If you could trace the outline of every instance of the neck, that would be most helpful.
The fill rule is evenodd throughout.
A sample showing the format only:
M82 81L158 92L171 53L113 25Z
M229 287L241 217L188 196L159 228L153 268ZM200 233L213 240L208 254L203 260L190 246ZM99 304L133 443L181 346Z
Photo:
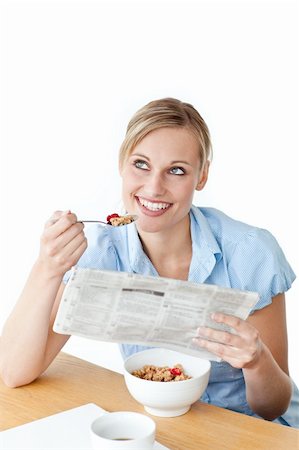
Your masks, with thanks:
M159 267L166 259L169 263L178 261L191 257L192 251L192 247L190 225L190 220L189 215L171 229L167 229L160 232L152 233L143 232L138 230L139 235L145 252L155 267Z

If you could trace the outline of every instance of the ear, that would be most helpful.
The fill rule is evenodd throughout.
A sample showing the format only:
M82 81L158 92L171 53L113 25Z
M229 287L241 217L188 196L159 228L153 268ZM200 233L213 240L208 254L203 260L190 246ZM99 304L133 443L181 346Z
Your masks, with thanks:
M201 171L201 172L198 183L195 189L195 190L199 191L203 189L208 179L210 161L207 161Z

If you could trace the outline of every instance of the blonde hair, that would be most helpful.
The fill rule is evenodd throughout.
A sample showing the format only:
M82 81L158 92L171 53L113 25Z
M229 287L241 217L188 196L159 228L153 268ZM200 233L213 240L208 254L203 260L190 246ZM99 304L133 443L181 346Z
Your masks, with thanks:
M119 164L121 169L127 159L131 154L137 144L149 133L154 130L165 127L171 127L175 128L180 127L185 128L192 132L194 136L198 139L199 149L199 154L202 168L206 166L207 161L211 160L212 156L212 148L209 131L205 122L196 109L192 105L173 98L166 98L152 101L137 111L129 122L127 129L125 138L121 146L119 154Z

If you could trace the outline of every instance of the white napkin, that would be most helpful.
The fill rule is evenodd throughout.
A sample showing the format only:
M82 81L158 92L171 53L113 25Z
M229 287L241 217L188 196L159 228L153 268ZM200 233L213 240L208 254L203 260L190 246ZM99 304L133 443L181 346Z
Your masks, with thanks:
M19 426L4 431L0 433L0 450L91 450L91 444L90 440L89 429L91 422L106 411L93 403L91 403L59 413ZM170 450L156 441L155 443L154 450Z

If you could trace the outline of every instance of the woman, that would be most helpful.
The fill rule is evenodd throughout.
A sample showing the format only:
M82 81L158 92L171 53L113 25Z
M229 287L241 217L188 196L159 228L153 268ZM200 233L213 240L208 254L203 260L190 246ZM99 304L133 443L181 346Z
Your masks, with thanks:
M284 292L289 289L295 276L276 241L269 232L234 220L217 210L192 206L194 191L203 189L208 177L211 149L209 131L203 119L192 106L174 99L163 99L150 103L136 113L128 125L127 133L121 148L119 168L123 184L122 194L126 211L139 217L137 223L124 227L94 227L90 229L88 248L83 226L70 211L56 212L46 225L41 240L40 252L19 301L4 328L1 340L1 372L6 385L17 386L31 382L45 370L66 342L70 336L54 334L52 327L68 274L68 270L74 265L147 274L254 291L260 293L260 300L246 321L223 314L215 314L214 320L233 327L234 333L222 332L206 328L199 329L196 343L223 358L221 363L213 363L208 387L201 400L233 410L291 426L298 426L295 408L298 403L298 390L288 375L287 346L287 335ZM124 357L145 348L140 346L122 345Z

